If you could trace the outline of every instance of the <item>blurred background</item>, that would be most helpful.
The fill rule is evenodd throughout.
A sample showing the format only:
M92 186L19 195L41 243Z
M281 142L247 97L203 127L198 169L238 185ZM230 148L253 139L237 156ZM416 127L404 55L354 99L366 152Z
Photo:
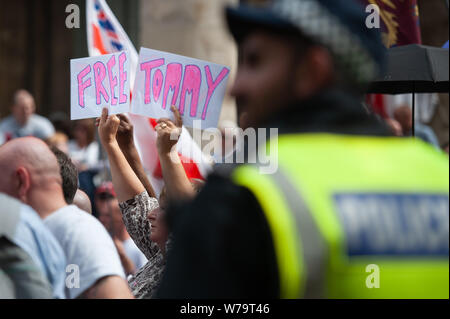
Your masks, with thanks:
M53 120L69 117L70 101L70 86L69 59L88 56L86 34L85 7L87 3L83 0L0 0L1 5L0 16L0 114L1 119L9 114L12 96L17 88L25 88L35 96L37 112ZM239 0L108 0L107 2L131 39L138 51L141 46L188 56L230 66L232 72L228 85L233 84L233 76L236 69L236 47L225 27L223 16L223 7L228 4L235 4ZM446 0L418 0L422 44L441 47L449 38L448 24L449 20ZM448 142L448 94L440 94L438 110L428 124L433 128L441 144ZM68 14L65 10L66 6L72 3L80 6L80 29L66 29L65 20ZM221 114L221 122L230 121L235 122L234 101L227 94Z
M0 0L0 119L10 114L12 96L18 88L25 88L35 96L37 113L52 118L57 111L70 116L70 59L90 56L87 50L86 27L86 0ZM229 66L234 72L236 60L236 47L225 27L223 16L223 5L237 3L237 0L107 0L108 5L116 16L138 51L141 46L197 58ZM73 3L80 7L80 29L66 29L65 22L68 13L65 12L66 6ZM235 120L233 100L226 97L220 119Z

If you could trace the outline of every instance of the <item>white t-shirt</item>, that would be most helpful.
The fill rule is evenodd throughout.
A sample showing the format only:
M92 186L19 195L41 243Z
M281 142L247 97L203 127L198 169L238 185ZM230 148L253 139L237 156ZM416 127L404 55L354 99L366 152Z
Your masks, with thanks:
M50 230L59 242L65 254L68 267L66 267L66 297L72 299L77 297L98 280L106 276L116 275L125 279L125 275L115 246L111 238L103 226L96 218L80 209L74 205L68 205L56 211L44 219L44 223Z
M138 270L147 263L147 259L145 256L139 249L131 238L129 238L123 242L124 249L127 256L127 257L131 259L136 268L136 272Z
M32 114L25 125L21 126L15 119L12 115L9 116L0 122L0 132L2 132L5 140L8 139L29 136L34 136L41 139L46 139L52 136L55 132L54 128L51 122L46 118L42 116L36 114Z

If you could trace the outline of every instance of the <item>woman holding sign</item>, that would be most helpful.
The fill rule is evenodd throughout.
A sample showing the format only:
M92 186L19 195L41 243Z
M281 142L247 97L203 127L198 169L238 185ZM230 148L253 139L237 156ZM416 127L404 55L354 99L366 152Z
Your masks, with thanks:
M169 235L164 220L164 215L167 199L193 197L195 192L185 173L174 147L178 140L182 124L180 115L176 109L172 107L176 118L175 123L167 119L160 119L155 129L158 133L157 146L166 187L162 191L158 201L151 185L146 176L133 141L133 128L126 116L122 115L108 115L107 109L103 110L102 117L97 122L101 142L108 154L113 182L120 204L124 222L128 232L142 252L146 255L148 262L128 282L135 298L151 298L156 290L165 267L165 258L166 252L170 245Z

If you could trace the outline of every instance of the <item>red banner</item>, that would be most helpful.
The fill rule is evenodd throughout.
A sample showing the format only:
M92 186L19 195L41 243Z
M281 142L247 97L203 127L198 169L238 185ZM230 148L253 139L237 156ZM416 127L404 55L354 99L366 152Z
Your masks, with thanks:
M380 10L380 26L384 43L386 47L400 46L414 43L421 44L421 37L419 19L419 12L417 4L417 0L358 0L366 5L373 4L378 6Z
M377 5L380 10L380 29L384 45L388 48L395 46L399 46L411 44L421 44L421 36L419 20L419 12L417 4L417 0L358 0L365 5ZM384 118L388 118L386 107L386 97L381 94L368 94L366 97L366 102L373 111Z

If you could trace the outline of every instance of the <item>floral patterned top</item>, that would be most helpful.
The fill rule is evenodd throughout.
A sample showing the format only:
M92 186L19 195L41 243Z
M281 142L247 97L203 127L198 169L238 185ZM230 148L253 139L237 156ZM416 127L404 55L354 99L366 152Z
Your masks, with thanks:
M156 243L150 240L151 224L147 217L148 213L154 209L158 208L159 204L156 198L150 197L146 191L145 191L131 199L120 203L119 205L122 212L122 217L127 230L134 242L147 258L148 262L141 268L128 281L131 290L134 296L141 299L146 298L152 298L160 282L165 265L165 259L164 255ZM166 252L169 245L170 238L166 244Z

